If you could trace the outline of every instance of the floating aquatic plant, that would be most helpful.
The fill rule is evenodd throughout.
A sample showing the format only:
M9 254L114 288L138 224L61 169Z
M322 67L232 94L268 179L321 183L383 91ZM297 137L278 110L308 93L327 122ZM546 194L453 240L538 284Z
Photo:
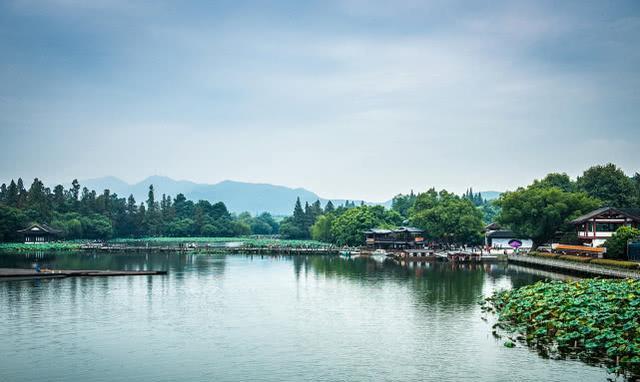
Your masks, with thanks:
M604 364L613 372L621 372L632 375L640 375L640 280L614 280L588 279L574 282L565 282L555 281L539 282L513 290L496 292L483 305L483 310L495 312L499 318L494 330L500 329L521 334L523 342L538 349L542 354L555 357L575 357L591 363ZM505 347L513 347L508 342L504 342Z

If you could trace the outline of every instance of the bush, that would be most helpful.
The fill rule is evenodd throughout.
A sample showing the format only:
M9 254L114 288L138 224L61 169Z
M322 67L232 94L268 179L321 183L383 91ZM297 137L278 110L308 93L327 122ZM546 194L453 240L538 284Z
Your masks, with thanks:
M626 226L622 226L617 229L613 236L608 239L607 240L604 245L607 249L605 256L612 259L626 259L627 255L627 242L632 239L640 237L640 230L630 227Z
M550 258L554 259L559 257L560 256L559 254L543 252L531 252L530 255L538 257L549 258Z
M594 259L590 261L593 264L597 264L601 265L617 267L631 269L636 269L640 268L640 263L638 263L630 261L626 261L607 259Z
M587 263L591 261L593 259L590 257L583 256L569 255L562 255L558 257L559 259L564 260L575 262Z

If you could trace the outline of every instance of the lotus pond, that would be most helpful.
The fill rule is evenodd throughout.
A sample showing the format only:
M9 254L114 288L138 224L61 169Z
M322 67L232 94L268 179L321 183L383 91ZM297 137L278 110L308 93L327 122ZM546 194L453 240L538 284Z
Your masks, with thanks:
M124 244L135 246L148 244L153 245L175 245L187 243L195 243L203 245L210 244L240 243L247 246L258 247L274 246L285 247L325 248L332 245L327 243L311 240L292 240L269 237L241 236L243 237L151 237L131 239L125 238L115 239L109 240L109 243Z
M574 282L544 281L514 289L496 292L488 300L482 309L496 312L499 320L494 326L494 334L498 337L504 332L511 334L503 344L507 347L513 347L518 340L536 349L545 357L560 358L576 358L588 363L606 365L611 373L620 373L628 377L640 375L640 280L615 280L587 279Z

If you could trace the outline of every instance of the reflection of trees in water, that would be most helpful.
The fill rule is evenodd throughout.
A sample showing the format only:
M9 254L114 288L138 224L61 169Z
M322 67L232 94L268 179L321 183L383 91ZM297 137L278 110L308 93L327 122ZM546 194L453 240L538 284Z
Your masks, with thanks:
M476 303L481 295L484 283L485 271L483 264L459 264L451 262L447 263L414 264L415 273L415 277L411 280L414 288L414 296L421 302L430 305L440 305L444 307L455 305L472 305Z
M394 261L377 262L370 258L361 257L350 259L334 256L293 256L292 259L294 267L294 271L298 277L303 269L305 273L312 271L317 275L321 275L330 277L345 278L355 282L370 283L372 279L396 279L406 277L409 272L406 268L400 266Z
M63 295L70 299L72 309L78 308L74 301L88 289L98 286L101 293L109 293L109 284L123 281L133 288L142 278L146 284L147 298L152 299L154 288L160 287L160 293L171 285L170 278L180 279L194 274L198 277L206 277L217 276L224 273L226 255L210 255L161 252L119 252L115 253L95 252L78 252L62 253L58 251L39 255L21 253L0 255L1 267L28 268L35 262L39 262L42 266L49 266L55 269L138 270L167 270L170 276L92 277L76 277L64 279L39 279L4 281L0 282L0 299L5 306L24 307L37 305L40 300L56 299ZM23 311L16 309L16 315Z
M402 265L394 261L389 260L378 262L370 258L362 258L348 259L336 257L309 256L311 257L293 257L295 272L299 272L309 266L318 275L347 279L353 282L368 285L374 285L384 282L392 282L412 286L411 290L421 302L429 304L475 304L481 295L486 270L482 264L428 263L414 263L407 265Z
M370 286L379 285L383 282L392 282L405 285L410 285L413 295L422 303L430 305L441 304L450 306L457 305L470 305L475 304L482 298L485 281L495 281L508 277L514 287L531 284L550 275L536 274L536 270L522 269L513 269L505 263L472 263L468 264L451 262L439 263L415 263L403 264L390 260L379 262L371 258L363 257L348 259L340 257L310 256L293 256L292 260L294 265L294 270L297 276L310 270L316 274L330 277L347 279L352 282Z
M84 251L83 252L57 253L50 253L46 255L21 254L8 254L0 256L0 265L4 267L29 268L33 263L38 262L44 267L50 267L54 269L85 269L108 270L166 270L170 272L182 272L187 268L193 268L199 273L223 273L225 266L225 255L213 255L193 254L178 252L116 252L112 253Z
M32 250L34 251L20 252L0 253L0 267L5 268L30 268L35 262L44 263L50 263L54 262L57 256L61 254L69 253L71 252L62 252L44 251Z

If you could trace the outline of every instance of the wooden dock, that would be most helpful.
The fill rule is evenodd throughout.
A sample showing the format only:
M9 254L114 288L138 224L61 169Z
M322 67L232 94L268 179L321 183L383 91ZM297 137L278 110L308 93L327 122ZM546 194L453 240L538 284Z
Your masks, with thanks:
M167 275L167 271L134 271L90 270L55 270L43 269L39 272L33 269L7 268L0 268L0 280L5 279L24 279L47 278L85 277L98 277L121 276Z

